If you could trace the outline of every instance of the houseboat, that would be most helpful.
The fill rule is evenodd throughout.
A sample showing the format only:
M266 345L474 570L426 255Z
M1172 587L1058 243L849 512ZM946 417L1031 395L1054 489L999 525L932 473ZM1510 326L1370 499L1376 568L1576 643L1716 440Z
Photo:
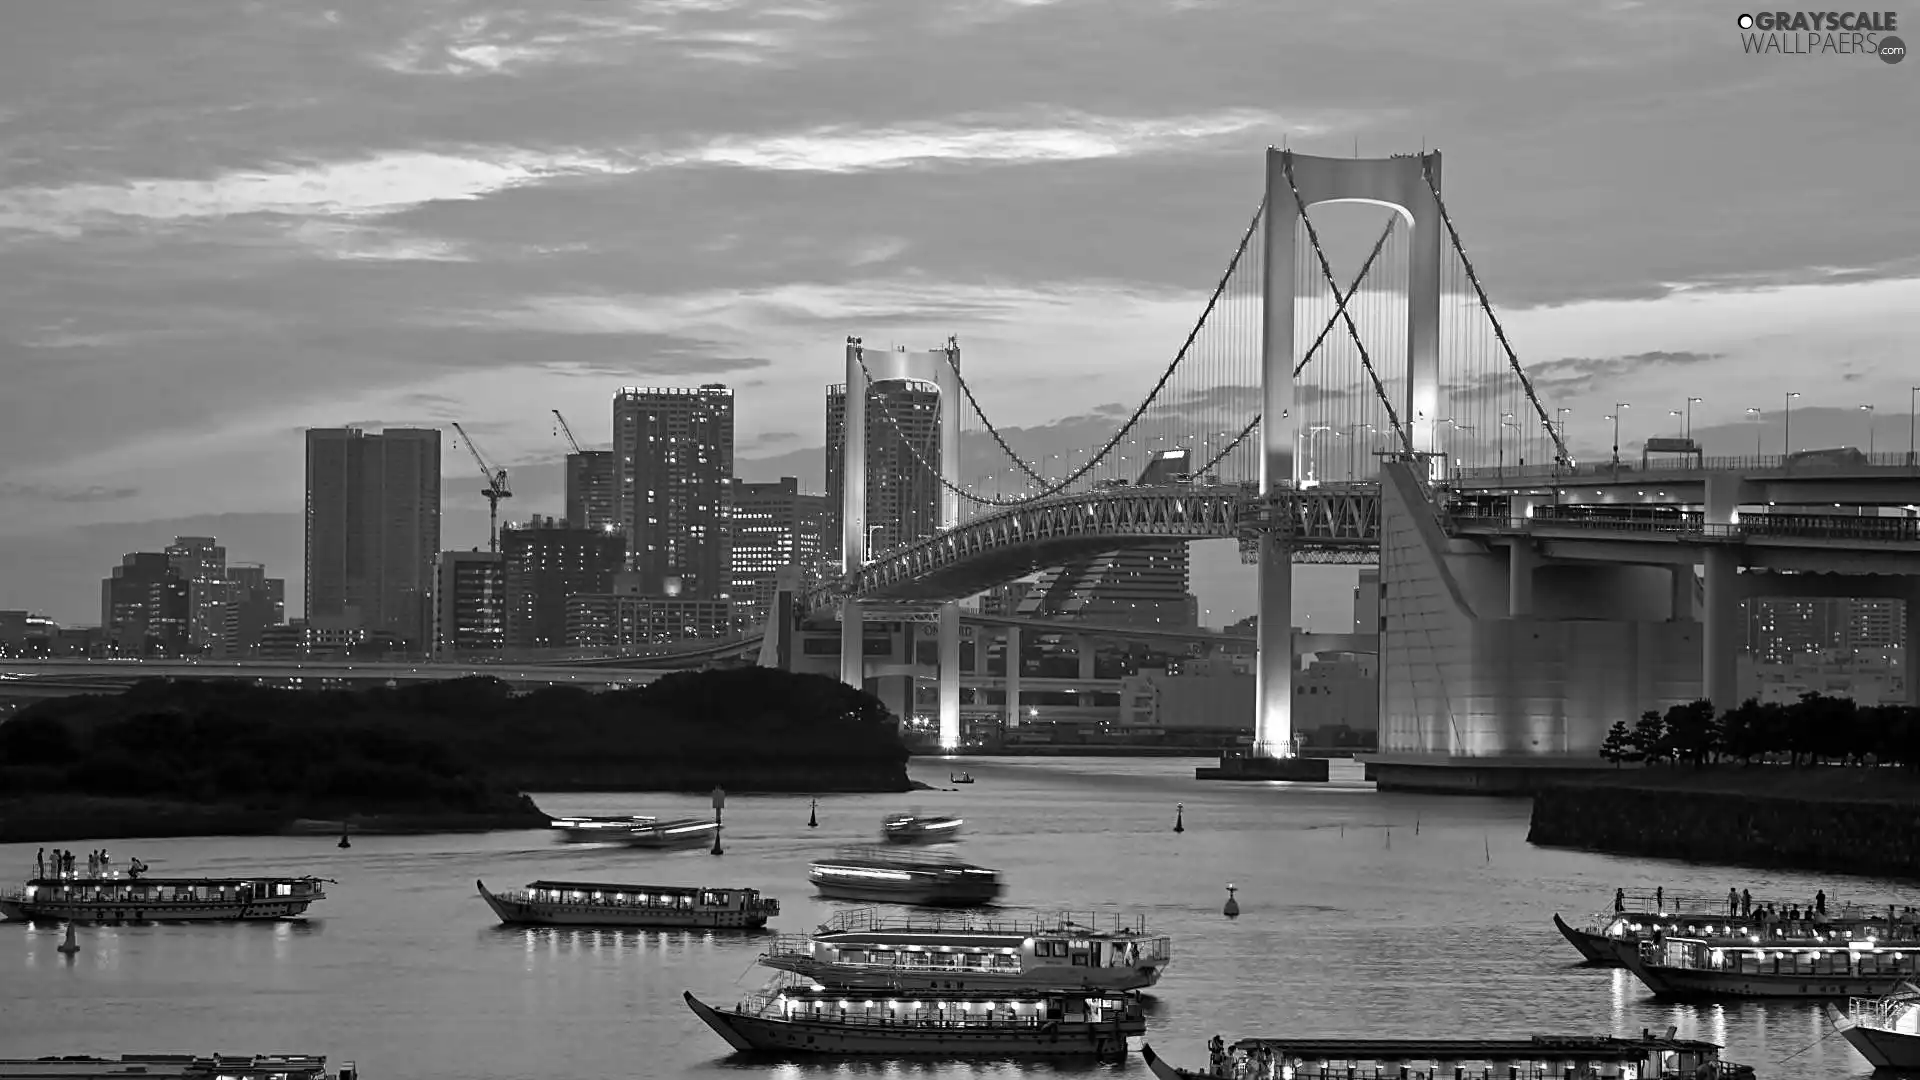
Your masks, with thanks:
M898 844L923 844L949 842L956 839L964 822L961 818L941 815L931 816L904 815L887 818L883 823L882 835L887 842Z
M478 892L504 925L525 925L660 928L761 929L779 910L779 902L750 889L544 881L530 882L524 889L495 893L476 880Z
M1724 900L1721 913L1682 913L1610 912L1594 916L1585 926L1575 928L1556 913L1553 924L1588 964L1606 967L1624 967L1624 953L1637 951L1639 944L1659 936L1693 937L1722 943L1821 943L1871 939L1876 941L1915 940L1915 929L1911 921L1893 916L1870 916L1860 909L1850 907L1841 915L1794 919L1774 917L1763 910L1745 917L1726 915Z
M657 819L652 816L585 816L554 818L551 823L558 840L569 843L615 842L622 840L635 828L653 824Z
M302 917L310 905L326 896L323 886L334 882L316 877L172 878L115 875L105 876L64 876L34 878L22 888L0 894L0 919L98 923L297 919Z
M1852 999L1845 1014L1830 1002L1825 1005L1827 1016L1840 1035L1877 1070L1892 1070L1900 1072L1920 1072L1920 1032L1899 1030L1899 1021L1920 1002L1920 987L1904 980L1894 992L1878 999Z
M0 1080L230 1080L358 1080L358 1069L349 1061L336 1071L328 1071L325 1056L283 1055L244 1056L173 1054L129 1054L114 1058L86 1056L54 1056L31 1059L0 1059Z
M1582 1080L1754 1080L1753 1068L1721 1060L1717 1043L1674 1038L1671 1029L1663 1038L1644 1031L1640 1037L1540 1035L1529 1038L1454 1039L1292 1038L1249 1038L1227 1046L1217 1035L1209 1044L1209 1064L1203 1071L1176 1068L1143 1043L1141 1055L1157 1080L1351 1080L1355 1077L1397 1077L1407 1080L1500 1080L1514 1078L1576 1077Z
M853 848L813 862L808 875L820 895L835 899L934 906L971 906L990 903L1005 890L998 872L945 856L874 848Z
M1665 938L1642 944L1638 953L1624 957L1626 967L1658 997L1679 999L1879 997L1894 992L1903 981L1920 977L1920 945L1881 945L1867 941L1782 947L1770 944L1720 945L1698 938Z
M693 818L683 818L652 822L635 826L613 839L630 847L653 849L680 849L710 845L722 827L717 821Z
M985 993L940 991L828 989L798 985L773 985L730 1008L711 1007L688 992L683 995L689 1007L736 1051L791 1054L965 1057L1081 1057L1111 1060L1125 1057L1129 1038L1145 1034L1145 1021L1139 998L1125 994L1104 995L1070 991Z
M1143 989L1157 983L1170 960L1170 939L1147 934L1144 918L1101 921L1094 915L1064 914L1051 919L991 919L961 914L912 913L889 916L871 908L842 913L811 936L781 936L761 958L763 965L794 973L827 987L973 990L986 991L1062 989L1115 992Z

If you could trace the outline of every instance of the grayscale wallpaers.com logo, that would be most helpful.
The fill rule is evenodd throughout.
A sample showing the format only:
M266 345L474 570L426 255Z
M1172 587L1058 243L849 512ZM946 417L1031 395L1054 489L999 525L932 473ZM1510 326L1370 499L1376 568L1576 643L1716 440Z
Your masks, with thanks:
M1896 11L1790 12L1775 11L1740 15L1737 21L1744 51L1751 54L1808 55L1828 54L1876 57L1886 64L1897 64L1905 58L1906 46L1894 33L1899 25Z

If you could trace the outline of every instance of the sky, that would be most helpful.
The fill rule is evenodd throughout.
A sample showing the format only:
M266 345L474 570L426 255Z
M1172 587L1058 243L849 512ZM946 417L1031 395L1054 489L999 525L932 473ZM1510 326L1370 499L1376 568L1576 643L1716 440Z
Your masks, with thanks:
M96 622L100 579L125 551L159 549L177 534L219 534L233 559L266 562L298 610L303 427L462 424L516 478L515 512L559 512L557 407L587 445L605 441L617 388L722 381L737 389L740 473L818 476L822 383L838 379L845 335L930 348L959 333L982 409L1047 454L1079 449L1098 435L1086 421L1136 402L1192 325L1259 196L1266 146L1330 155L1443 149L1448 206L1521 356L1585 457L1609 442L1612 403L1634 401L1621 441L1665 433L1666 412L1697 396L1692 426L1710 453L1739 453L1773 429L1775 405L1793 391L1795 444L1862 443L1868 415L1880 449L1905 449L1919 292L1920 61L1889 65L1870 55L1746 55L1731 5L1552 0L1311 4L1263 0L542 0L347 0L337 3L63 1L10 8L0 40L0 606ZM448 442L445 547L485 544L486 516L462 448ZM1246 575L1226 542L1196 556L1196 589L1214 624L1245 614ZM1351 570L1303 570L1295 619L1344 618Z

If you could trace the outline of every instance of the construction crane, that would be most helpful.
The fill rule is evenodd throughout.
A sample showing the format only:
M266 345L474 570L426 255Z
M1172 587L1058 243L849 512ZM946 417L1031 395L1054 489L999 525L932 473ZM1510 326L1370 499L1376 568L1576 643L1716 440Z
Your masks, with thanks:
M564 433L575 454L579 454L583 452L569 426L558 408L551 410L557 421L560 433Z
M507 472L504 468L496 469L490 466L459 422L455 421L453 425L481 471L486 486L481 492L489 503L489 551L498 553L498 507L500 500L513 497L508 482Z

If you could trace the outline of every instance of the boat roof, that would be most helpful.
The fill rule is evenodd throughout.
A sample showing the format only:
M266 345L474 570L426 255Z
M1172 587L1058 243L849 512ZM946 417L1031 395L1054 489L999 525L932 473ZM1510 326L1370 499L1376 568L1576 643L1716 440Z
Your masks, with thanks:
M1621 1038L1610 1036L1542 1035L1528 1038L1459 1039L1411 1039L1288 1037L1243 1039L1233 1045L1235 1050L1265 1048L1289 1056L1346 1060L1415 1059L1468 1060L1577 1057L1592 1060L1634 1061L1656 1050L1718 1052L1721 1045L1701 1040L1654 1037Z
M707 891L724 891L740 893L753 893L758 891L750 888L720 886L716 887L676 885L653 885L540 880L528 883L527 888L586 891L640 893L676 893L691 894Z
M863 1000L965 1002L991 1002L998 1003L1014 1001L1033 1002L1060 999L1118 999L1138 996L1131 992L1082 989L1003 989L999 990L985 989L960 990L871 988L838 988L794 985L771 987L768 992L799 998L821 998L833 1000Z
M243 884L267 882L334 882L312 875L255 875L228 877L162 877L143 875L136 877L127 876L103 877L38 877L29 880L28 885L49 886L68 884L133 885L171 885L192 886L222 884Z
M138 1053L112 1057L78 1055L32 1059L0 1059L0 1077L41 1078L113 1076L170 1077L199 1077L240 1074L250 1071L264 1073L311 1073L324 1071L327 1058L323 1056L285 1054L236 1056L212 1055Z
M1145 940L1155 936L1146 932L1143 918L1135 917L1131 926L1121 922L1118 917L1109 917L1110 926L1098 926L1101 916L1092 913L1064 912L1051 917L1016 918L984 916L976 913L922 912L892 913L871 907L842 912L816 930L814 938L821 941L860 940L884 941L898 938L906 942L929 937L963 937L974 941L991 938L1010 938L1016 943L1028 937L1066 937L1095 940Z
M817 942L842 944L853 942L876 945L891 944L922 944L928 938L951 938L964 937L968 946L1018 947L1025 941L1025 935L1013 934L999 934L982 931L953 931L915 930L911 931L851 930L814 935Z
M962 861L952 856L938 853L908 851L897 848L869 847L842 848L832 856L815 859L813 865L818 866L835 864L893 869L906 868L981 870L985 868Z

